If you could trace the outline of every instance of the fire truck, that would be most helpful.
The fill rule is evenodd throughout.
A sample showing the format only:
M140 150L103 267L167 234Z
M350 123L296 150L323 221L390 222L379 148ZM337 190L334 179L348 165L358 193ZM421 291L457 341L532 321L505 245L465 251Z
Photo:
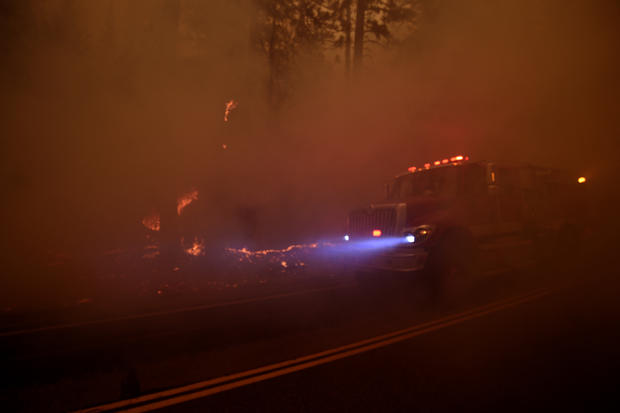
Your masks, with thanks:
M394 178L386 187L386 200L349 213L344 241L355 251L351 261L360 280L376 279L381 274L423 274L437 290L446 279L491 273L541 260L550 260L560 252L575 251L582 237L586 214L585 177L578 177L568 172L534 165L483 161L470 161L468 156L459 155L425 164L421 167L410 167L407 172Z

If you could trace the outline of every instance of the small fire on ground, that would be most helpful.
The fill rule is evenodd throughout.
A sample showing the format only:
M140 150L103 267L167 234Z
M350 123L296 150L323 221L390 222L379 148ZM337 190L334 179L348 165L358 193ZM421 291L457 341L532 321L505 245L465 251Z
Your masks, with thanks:
M226 248L227 252L239 255L238 261L242 262L252 262L256 259L270 256L275 257L279 257L297 250L301 250L314 249L318 247L319 243L313 243L311 244L294 244L282 249L269 249L252 251L246 248L237 249L233 248ZM284 260L279 260L281 265L286 268L288 263Z
M150 214L143 218L142 222L143 226L152 231L159 231L161 227L161 222L159 213L153 212Z
M193 243L191 247L185 249L185 251L188 255L195 256L201 256L205 254L205 244L204 239L197 237L195 237Z
M198 190L192 190L191 192L187 193L177 199L177 214L180 216L184 208L185 208L194 201L198 199Z
M266 265L273 270L284 272L293 272L303 269L306 265L306 261L316 259L316 253L320 247L328 247L332 245L328 243L310 243L308 244L294 244L282 249L274 249L252 250L245 248L238 249L234 248L226 248L225 251L230 254L234 260L240 264L260 265Z

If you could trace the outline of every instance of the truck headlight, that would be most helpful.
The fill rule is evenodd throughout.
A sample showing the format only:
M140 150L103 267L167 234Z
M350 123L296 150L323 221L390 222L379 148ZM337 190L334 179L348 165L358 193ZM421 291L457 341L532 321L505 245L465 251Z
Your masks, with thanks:
M405 241L410 244L420 244L424 242L430 238L433 228L429 225L422 225L408 230L404 232L405 237Z

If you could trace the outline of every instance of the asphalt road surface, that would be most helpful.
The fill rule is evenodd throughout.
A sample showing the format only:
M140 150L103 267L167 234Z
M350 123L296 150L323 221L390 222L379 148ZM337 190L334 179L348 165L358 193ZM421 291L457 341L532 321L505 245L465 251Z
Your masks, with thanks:
M187 308L167 309L155 312L13 327L0 333L4 377L1 395L6 411L67 411L83 409L98 411L358 411L533 410L564 409L590 411L613 400L618 388L620 367L620 282L604 262L579 268L529 269L504 272L456 287L439 305L431 303L421 291L401 283L371 293L360 289L349 277L311 285L291 285L281 291L258 291L252 296Z

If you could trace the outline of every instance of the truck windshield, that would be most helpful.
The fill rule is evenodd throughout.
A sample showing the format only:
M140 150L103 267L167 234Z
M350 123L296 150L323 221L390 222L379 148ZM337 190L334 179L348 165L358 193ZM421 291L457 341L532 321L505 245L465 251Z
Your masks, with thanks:
M393 200L419 196L442 197L455 197L457 192L458 178L461 166L449 166L440 168L422 171L415 173L406 175L396 178L390 186L388 195L388 199Z

